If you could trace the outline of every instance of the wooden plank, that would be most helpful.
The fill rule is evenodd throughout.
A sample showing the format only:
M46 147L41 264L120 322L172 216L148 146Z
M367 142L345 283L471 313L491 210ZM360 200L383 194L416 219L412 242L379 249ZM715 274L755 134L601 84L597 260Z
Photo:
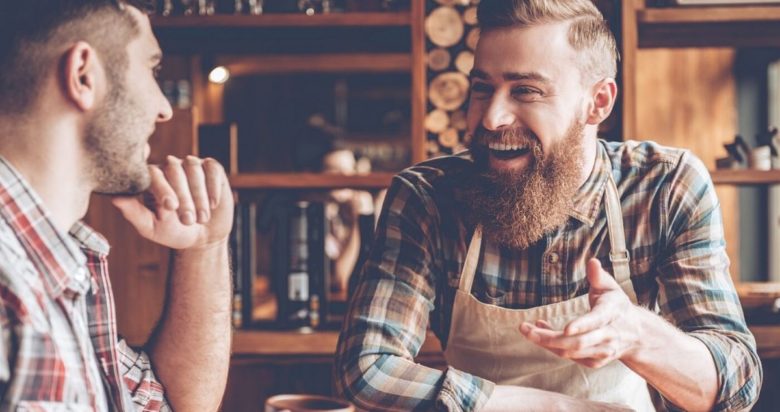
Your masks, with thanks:
M643 0L629 0L624 2L624 6L621 10L621 31L620 35L621 53L621 68L620 72L621 80L619 95L619 104L622 104L622 140L637 139L637 55L638 39L637 16L636 9L642 6Z
M233 355L275 356L313 356L326 355L331 356L336 353L339 331L318 331L311 333L303 333L291 331L267 331L239 330L234 332L233 341ZM440 341L429 331L419 355L435 355L442 353Z
M761 171L755 170L716 170L710 172L714 183L722 185L755 185L780 184L780 170Z
M715 166L715 159L727 155L722 143L732 141L736 133L736 87L733 74L735 51L731 49L644 49L637 52L637 83L636 108L638 139L653 140L665 145L690 149L695 154L712 170ZM736 284L739 279L739 200L737 188L718 185L717 190L723 216L728 256L731 260L731 275Z
M425 9L425 0L413 0L411 4L412 24L411 28L412 72L411 115L412 119L411 144L412 163L419 163L427 158L425 147L427 135L423 125L427 106L427 85L425 48L426 44L424 31Z
M335 73L352 72L372 73L407 72L412 68L412 59L410 55L405 53L350 53L345 54L270 55L262 56L224 56L216 59L215 66L225 66L230 72L232 76L240 76L264 74L314 73L327 72Z
M640 47L647 48L660 47L735 47L780 46L780 7L685 7L658 9L649 8L638 11Z
M759 355L763 360L780 358L780 325L764 325L760 326L749 326L750 331L752 332L756 339L757 347Z
M273 27L372 27L395 26L407 26L411 24L411 16L409 12L350 12L345 13L317 14L310 16L300 13L272 13L260 15L225 15L203 16L172 16L168 17L152 16L151 21L154 28L250 28Z
M257 174L238 174L229 177L233 189L319 189L348 188L361 189L383 189L388 187L394 175L393 173L374 173L367 175L344 175L309 173L261 173Z
M637 11L639 24L671 23L686 24L690 23L737 22L754 22L763 21L776 22L780 21L780 6L760 6L720 7L680 7L658 8L648 8Z

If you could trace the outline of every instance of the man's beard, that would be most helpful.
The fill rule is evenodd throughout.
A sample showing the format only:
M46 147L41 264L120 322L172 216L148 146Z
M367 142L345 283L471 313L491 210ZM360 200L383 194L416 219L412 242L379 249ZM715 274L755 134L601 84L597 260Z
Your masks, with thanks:
M117 195L130 195L137 194L149 187L150 179L147 163L144 157L144 146L147 140L143 134L149 128L141 124L146 117L143 108L130 97L120 81L110 77L110 90L103 104L96 112L86 128L86 151L92 163L89 173L96 186L94 191L98 193Z
M457 198L465 206L464 215L466 223L473 225L482 224L486 238L504 247L517 250L525 249L540 240L544 235L565 224L573 204L573 199L578 189L583 165L583 125L575 121L561 141L553 146L548 153L544 153L538 139L529 131L513 130L493 133L479 127L470 146L474 160L474 171L466 175L457 192ZM496 171L489 167L488 142L531 145L531 160L523 171Z

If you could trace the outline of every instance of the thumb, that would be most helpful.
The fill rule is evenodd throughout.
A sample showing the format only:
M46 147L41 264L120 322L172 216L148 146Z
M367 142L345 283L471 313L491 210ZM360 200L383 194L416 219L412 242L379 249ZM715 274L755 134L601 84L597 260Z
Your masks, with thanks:
M112 204L120 211L125 219L144 237L149 237L153 230L155 217L152 211L147 208L137 197L115 197L111 199Z
M603 269L599 260L595 258L592 258L588 261L586 270L587 272L587 277L592 290L605 290L619 288L619 286L613 277Z

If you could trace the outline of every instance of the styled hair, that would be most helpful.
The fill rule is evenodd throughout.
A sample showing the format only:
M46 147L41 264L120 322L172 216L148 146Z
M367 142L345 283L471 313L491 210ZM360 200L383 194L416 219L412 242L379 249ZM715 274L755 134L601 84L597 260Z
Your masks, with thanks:
M580 66L582 73L592 80L615 77L617 73L617 64L619 54L616 41L601 13L591 0L482 0L478 7L478 17L480 30L484 32L495 29L517 27L527 27L556 22L570 22L568 38L572 47L580 53Z
M84 41L94 47L106 67L107 74L113 81L128 65L126 46L128 41L140 33L137 23L128 11L129 6L144 11L150 10L148 1L134 0L0 0L0 115L21 114L29 110L36 100L47 72L61 63L64 51L75 42Z

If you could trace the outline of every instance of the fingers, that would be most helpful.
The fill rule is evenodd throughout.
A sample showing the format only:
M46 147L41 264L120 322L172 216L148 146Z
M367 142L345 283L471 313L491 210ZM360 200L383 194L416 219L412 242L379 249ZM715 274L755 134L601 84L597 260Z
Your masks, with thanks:
M588 262L586 268L587 277L591 289L594 290L600 291L604 290L619 289L619 286L612 276L602 268L601 263L598 259L592 258Z
M162 214L166 211L176 211L179 207L179 201L176 193L166 179L164 172L157 166L149 166L149 170L151 178L151 182L148 191L152 196L157 214L158 218L162 218Z
M180 221L187 226L196 223L196 211L189 184L187 175L184 170L183 161L173 156L167 156L166 163L162 168L166 179L170 186L174 191L179 203L179 207L177 209Z
M153 212L148 208L136 197L116 197L111 200L113 205L119 209L125 219L130 222L137 231L143 236L148 238L153 233L154 227L154 221L155 217Z
M615 359L620 352L620 341L612 332L612 328L609 326L586 333L574 336L568 336L561 332L544 327L536 326L542 323L549 325L549 323L542 321L537 321L535 326L525 322L520 329L524 336L532 342L546 349L560 357L573 360L585 366L593 368L600 367Z
M616 306L611 304L608 297L599 301L596 305L591 308L591 311L567 324L564 330L564 335L571 336L582 334L604 327L613 321L618 314Z
M183 162L183 167L188 184L189 191L191 195L198 223L206 223L210 218L210 203L206 179L206 174L204 173L203 160L193 156L187 156Z
M203 159L203 169L205 172L206 186L208 193L208 199L209 205L212 210L218 208L224 190L227 190L225 186L225 173L221 164L217 161L210 158Z

